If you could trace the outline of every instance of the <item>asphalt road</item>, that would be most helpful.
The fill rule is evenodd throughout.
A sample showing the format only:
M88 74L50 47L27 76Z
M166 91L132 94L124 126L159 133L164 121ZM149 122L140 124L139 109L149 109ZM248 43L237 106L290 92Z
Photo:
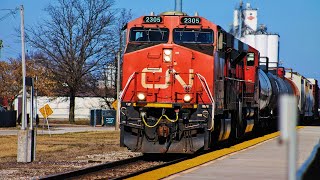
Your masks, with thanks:
M37 130L37 134L60 134L76 132L97 131L111 131L115 129L114 127L108 127L96 126L96 127L81 125L75 125L71 126L65 125L54 125L49 127L49 131L47 126L38 126L42 128ZM0 136L3 135L17 135L19 129L5 128L1 128L0 131Z

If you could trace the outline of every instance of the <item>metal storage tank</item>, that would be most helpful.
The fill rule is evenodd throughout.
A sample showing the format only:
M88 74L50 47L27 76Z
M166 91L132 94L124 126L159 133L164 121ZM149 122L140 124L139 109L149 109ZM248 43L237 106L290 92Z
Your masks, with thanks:
M260 110L264 109L265 108L269 105L272 94L272 90L271 83L267 75L260 69L258 70L259 74L260 92L259 105L260 103Z
M255 35L255 47L260 53L260 62L266 62L266 58L263 58L268 56L268 35L266 34L257 34L259 35Z
M246 35L245 36L245 43L249 44L250 46L255 47L256 43L255 45L255 35L250 35L252 34L248 35L250 34Z
M312 94L308 92L306 96L306 101L305 114L306 118L308 115L308 117L312 117L314 115L313 112L314 103L314 99Z
M274 109L278 107L278 100L280 95L284 94L288 94L289 92L288 88L285 83L283 79L282 79L276 75L275 75L270 72L268 72L267 75L270 81L272 89L272 96L270 100L270 102L268 106L272 109Z
M245 19L244 22L248 28L249 27L251 30L256 31L257 31L257 21L258 23L257 16L257 9L248 9L244 10L244 15Z
M246 41L245 37L240 37L240 41L243 41L241 42L246 43Z
M293 89L293 94L297 97L297 101L299 104L300 98L300 92L298 88L294 82L293 83L292 79L289 79L285 77L285 80L290 84L292 91Z
M300 94L298 104L298 110L300 115L302 115L304 114L305 94L304 87L304 83L303 76L296 72L286 72L285 77L292 81L296 86Z
M318 83L316 81L318 80L311 78L307 78L310 82L313 86L314 85Z
M267 53L269 58L269 67L277 67L279 60L279 35L277 34L272 34L268 35L268 49Z
M233 26L235 27L239 26L239 14L238 16L239 12L238 10L234 10L234 17Z
M313 102L313 107L314 115L315 117L319 117L319 110L318 112L319 106L319 98L318 94L319 94L318 82L317 80L312 78L308 78L308 79L312 85L312 93L314 104Z
M313 116L314 99L313 97L312 86L311 82L307 79L305 79L305 86L304 84L305 92L305 98L306 96L305 103L305 116Z

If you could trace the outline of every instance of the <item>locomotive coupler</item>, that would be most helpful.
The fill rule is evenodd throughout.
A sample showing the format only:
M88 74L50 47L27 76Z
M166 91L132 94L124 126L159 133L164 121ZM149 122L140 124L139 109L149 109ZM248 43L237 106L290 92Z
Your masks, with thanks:
M158 137L168 138L166 137L168 137L170 132L170 128L164 124L162 125L160 125L157 130Z

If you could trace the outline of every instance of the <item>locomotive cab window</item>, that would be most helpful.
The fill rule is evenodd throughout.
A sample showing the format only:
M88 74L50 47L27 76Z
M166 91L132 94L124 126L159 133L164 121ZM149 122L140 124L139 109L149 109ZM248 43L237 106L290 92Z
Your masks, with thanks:
M151 28L135 27L130 30L130 42L167 42L168 40L169 34L169 30L166 28Z
M187 43L194 44L198 43L199 44L213 44L213 30L209 29L192 29L180 28L176 28L178 29L174 29L173 35L173 39L176 44Z
M247 66L254 66L254 53L248 53L247 56Z

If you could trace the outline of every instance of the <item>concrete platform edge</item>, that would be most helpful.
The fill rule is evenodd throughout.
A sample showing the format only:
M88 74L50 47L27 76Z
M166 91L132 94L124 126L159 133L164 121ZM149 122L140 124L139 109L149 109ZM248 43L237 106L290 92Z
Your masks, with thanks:
M219 158L226 155L239 151L264 142L265 141L275 138L279 136L280 132L277 132L270 134L257 138L238 144L231 147L219 150L206 154L197 157L192 159L187 160L165 167L149 172L141 174L137 176L128 179L136 180L141 179L161 179L172 175L195 167L204 164L208 162ZM303 127L297 127L299 128L297 129L301 128Z

